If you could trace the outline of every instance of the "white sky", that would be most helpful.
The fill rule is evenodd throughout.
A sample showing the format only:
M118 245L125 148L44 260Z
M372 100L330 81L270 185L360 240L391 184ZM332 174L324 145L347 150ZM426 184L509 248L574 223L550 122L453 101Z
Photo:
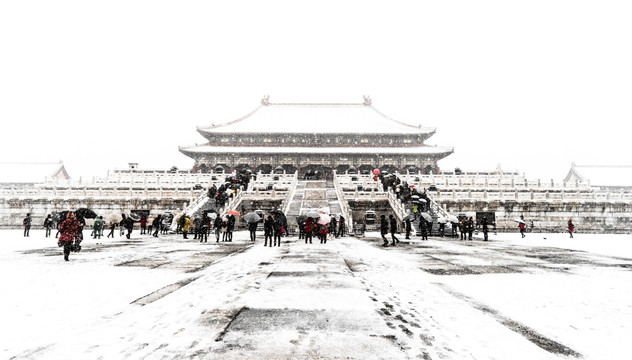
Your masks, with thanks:
M578 164L628 164L629 121L632 117L632 3L628 1L389 1L323 1L313 2L281 1L58 1L0 1L0 161L63 161L73 178L105 175L107 170L127 167L127 162L139 162L142 168L190 167L194 162L178 151L178 146L205 142L195 126L236 119L253 110L267 93L271 102L362 102L362 95L370 95L376 109L397 120L438 128L428 143L455 148L455 153L439 163L444 170L490 170L500 163L504 169L524 171L529 178L563 179L574 160Z

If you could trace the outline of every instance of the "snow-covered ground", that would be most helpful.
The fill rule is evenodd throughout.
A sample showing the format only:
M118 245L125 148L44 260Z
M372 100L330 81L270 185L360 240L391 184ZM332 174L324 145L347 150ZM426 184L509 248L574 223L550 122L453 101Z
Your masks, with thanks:
M0 315L3 331L0 342L0 358L14 359L317 359L628 359L627 341L632 330L632 238L628 235L577 234L574 240L563 234L507 234L491 235L490 242L432 238L423 242L417 238L394 247L382 248L378 233L367 233L365 238L346 237L323 244L306 244L295 238L285 239L281 247L264 247L260 239L252 246L245 231L236 233L234 243L201 243L171 235L156 239L134 233L131 240L122 238L94 240L87 237L80 253L71 253L71 261L65 263L54 238L43 238L43 231L33 230L28 239L18 230L0 230L0 271L3 275Z

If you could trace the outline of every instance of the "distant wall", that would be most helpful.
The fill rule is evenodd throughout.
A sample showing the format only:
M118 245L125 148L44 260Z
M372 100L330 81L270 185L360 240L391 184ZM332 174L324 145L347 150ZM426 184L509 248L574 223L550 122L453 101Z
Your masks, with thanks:
M88 208L94 211L99 215L104 215L112 213L124 213L128 214L131 210L150 210L150 217L167 211L180 212L187 201L168 199L96 199L85 200L79 199L69 200L53 199L55 200L41 199L10 199L0 198L0 228L11 228L22 227L22 221L26 214L30 213L32 217L32 228L42 227L44 220L48 214L65 210L75 210L79 208Z
M444 201L439 204L450 213L455 214L463 212L470 216L477 211L495 211L498 231L517 231L519 225L513 220L523 215L529 231L540 232L566 232L568 219L572 218L578 232L597 233L632 233L632 204L626 203L593 202L587 203L567 202L559 203L503 201L473 201Z

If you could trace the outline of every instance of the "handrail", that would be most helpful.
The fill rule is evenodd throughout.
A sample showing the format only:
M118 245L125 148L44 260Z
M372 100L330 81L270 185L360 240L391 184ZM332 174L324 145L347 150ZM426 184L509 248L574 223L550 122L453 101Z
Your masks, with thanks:
M283 212L283 214L287 215L293 197L295 192L296 187L298 183L298 171L295 171L290 188L290 190L286 196L283 200L281 204L281 209Z
M336 195L341 206L342 215L346 220L347 225L348 229L353 229L353 220L348 202L346 199L338 181L338 176L335 169L334 171L333 182Z

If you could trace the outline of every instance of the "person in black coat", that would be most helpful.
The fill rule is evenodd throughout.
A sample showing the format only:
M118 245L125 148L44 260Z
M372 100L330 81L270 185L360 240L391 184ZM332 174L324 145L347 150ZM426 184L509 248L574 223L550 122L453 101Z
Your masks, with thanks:
M272 242L274 230L273 220L271 216L268 214L265 218L264 223L264 246L268 246L268 239L269 241L270 247L272 247Z
M410 234L412 230L412 226L411 221L408 217L405 221L405 228L406 234L405 239L410 239Z
M230 214L228 216L227 235L228 239L227 240L228 242L232 242L233 238L233 233L235 226L236 219L234 215Z
M251 242L255 242L256 238L256 231L258 224L258 222L251 222L253 223L249 223L248 226L250 234L250 238Z
M152 228L154 229L153 236L154 237L158 237L158 234L160 230L162 220L162 216L159 214L153 219L152 224Z
M385 217L385 215L381 215L380 218L380 230L381 236L384 242L382 246L387 247L388 245L388 241L385 236L386 233L388 233L389 224Z
M341 214L340 217L338 227L338 237L343 237L345 233L345 219Z
M472 217L471 217L467 220L467 224L468 240L470 240L471 242L473 234L474 230L474 222Z
M483 218L481 224L482 224L482 228L484 236L484 241L488 241L488 223L487 218Z
M221 232L221 228L224 226L222 218L218 215L215 220L214 223L215 232L216 238L216 242L219 242Z
M419 224L422 240L428 240L428 224L426 220L422 217L421 216Z
M392 241L392 246L393 246L397 243L399 243L399 240L395 237L395 233L397 232L398 227L397 220L393 215L389 215L390 223L390 229Z
M281 242L282 231L283 225L283 221L280 217L276 216L275 216L273 220L273 224L274 234L273 233L274 239L274 245L276 246L280 246Z

